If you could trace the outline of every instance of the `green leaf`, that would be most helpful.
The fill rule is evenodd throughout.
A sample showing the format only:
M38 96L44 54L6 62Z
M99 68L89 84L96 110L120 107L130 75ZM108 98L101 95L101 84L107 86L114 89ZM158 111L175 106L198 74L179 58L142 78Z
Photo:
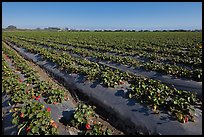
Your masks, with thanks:
M146 85L144 84L142 84L142 88L145 89L146 87Z
M129 98L132 98L132 94L129 94Z
M33 113L29 114L29 119L31 119L33 115Z
M41 128L42 131L46 131L45 127L43 125Z
M42 124L46 124L46 120L44 120L43 119Z
M43 114L42 113L38 113L37 116L37 118L42 117Z
M37 133L39 130L40 129L36 126L35 126L31 129L32 133Z
M82 120L82 118L80 116L78 119L78 122L83 123Z
M18 123L18 117L14 117L12 121L12 125L13 124L17 125Z

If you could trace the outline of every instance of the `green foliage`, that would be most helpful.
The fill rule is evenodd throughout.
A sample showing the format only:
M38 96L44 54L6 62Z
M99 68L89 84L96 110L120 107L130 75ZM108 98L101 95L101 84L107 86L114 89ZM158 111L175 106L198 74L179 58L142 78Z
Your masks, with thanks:
M77 107L75 112L74 113L73 118L70 122L71 125L83 131L82 132L81 134L90 135L111 135L112 133L112 131L101 123L97 121L96 122L97 118L94 112L95 107L93 106L87 105L83 103L79 103Z
M54 135L58 134L57 128L52 125L50 116L50 112L47 111L41 103L34 101L36 102L29 102L18 111L15 111L13 114L14 119L13 117L12 123L18 125L19 128L23 126L24 124L27 129L29 126L30 130L26 132L28 133L26 134L30 135L46 135L51 134L49 135Z
M197 45L202 43L201 33L176 33L164 33L166 32L158 33L107 33L59 33L52 33L24 32L17 32L13 33L3 33L3 39L11 42L20 47L26 48L28 52L37 53L41 55L45 59L50 60L60 66L60 68L72 73L83 74L87 80L99 80L104 85L108 87L114 87L126 81L132 84L132 89L127 94L128 97L135 98L141 102L151 106L155 110L165 109L172 112L172 115L176 116L181 114L189 117L191 114L190 110L192 105L196 103L196 98L192 93L187 94L183 91L176 90L168 87L160 82L149 79L145 79L131 75L130 73L124 73L119 70L115 70L104 65L98 65L100 60L104 60L111 61L130 66L141 67L145 69L158 71L164 74L168 74L180 77L184 77L198 81L201 81L202 77L202 59L201 61L202 54L201 50ZM55 97L63 96L59 93L53 91L52 96L49 96L49 102L55 101ZM142 62L132 58L139 56L148 59L148 62ZM96 59L94 63L84 58L86 57L93 57ZM68 54L70 53L80 55L80 57L75 57ZM115 54L116 56L110 54L110 52Z

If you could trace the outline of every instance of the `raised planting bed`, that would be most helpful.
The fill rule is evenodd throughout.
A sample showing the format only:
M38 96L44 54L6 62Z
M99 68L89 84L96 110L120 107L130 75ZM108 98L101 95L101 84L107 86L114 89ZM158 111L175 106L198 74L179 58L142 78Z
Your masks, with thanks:
M101 61L100 64L103 64L116 69L119 69L125 72L129 72L138 76L144 76L152 79L159 80L163 83L164 83L171 86L172 84L176 89L181 90L183 90L192 92L196 92L197 93L197 97L202 98L202 82L198 82L190 80L183 78L177 78L173 76L168 75L164 75L158 72L154 71L149 71L142 69L138 69L134 68L119 64L114 63L110 63L106 61Z
M97 116L97 117L94 123L87 123L91 128L78 129L72 125L72 127L66 125L62 125L63 122L70 125L71 120L74 120L74 116L77 111L74 110L78 108L73 104L71 100L66 101L62 100L62 97L53 96L54 92L57 92L56 87L50 87L50 85L44 81L40 81L34 71L27 64L23 58L16 54L13 49L5 48L5 45L3 44L4 57L7 60L2 60L3 64L2 68L3 82L2 81L3 87L2 94L3 99L2 106L3 111L2 115L3 127L3 131L5 135L18 134L24 135L27 134L33 134L37 135L52 134L68 135L79 134L91 134L95 135L100 134L116 134L116 130L120 134L122 134L108 124L104 125L105 121L100 120L93 110L91 113ZM89 113L88 109L91 106L82 109ZM27 80L36 76L36 79L31 81ZM79 113L82 117L86 115L86 113ZM100 129L101 127L106 128L107 130ZM99 120L103 122L98 125ZM47 87L50 90L46 91ZM80 103L84 106L86 104ZM88 115L86 119L89 119ZM99 129L101 131L96 131Z
M195 112L195 122L181 123L174 119L169 114L162 111L158 114L157 114L149 108L144 106L139 103L134 99L130 99L126 98L125 94L128 90L125 88L106 88L96 83L88 81L83 82L83 76L75 74L70 74L60 70L56 64L52 62L42 59L40 55L26 52L25 50L21 48L13 47L24 57L31 60L49 72L53 74L53 76L61 82L70 87L71 91L81 93L88 97L94 103L102 108L106 111L107 115L111 116L110 122L115 121L114 123L118 125L125 133L130 134L163 134L161 135L175 134L179 135L202 134L202 111L196 107ZM115 118L115 120L112 119Z
M164 83L170 86L174 85L175 88L179 90L183 90L187 91L196 92L199 98L202 98L202 82L198 82L190 80L183 78L176 78L175 76L165 75L162 74L158 72L154 71L147 71L143 69L137 68L133 68L128 66L115 63L107 61L103 61L97 62L99 61L94 58L90 57L85 57L85 59L86 59L92 62L92 61L96 63L101 64L108 67L121 70L123 72L129 72L134 75L140 76L144 76L152 79L159 80L163 83ZM63 52L63 54L65 53L68 55L70 55L75 58L81 57L75 54L70 54L67 52ZM55 51L56 53L60 51ZM43 48L45 47L40 47ZM55 50L50 50L53 51ZM86 71L85 73L87 73Z

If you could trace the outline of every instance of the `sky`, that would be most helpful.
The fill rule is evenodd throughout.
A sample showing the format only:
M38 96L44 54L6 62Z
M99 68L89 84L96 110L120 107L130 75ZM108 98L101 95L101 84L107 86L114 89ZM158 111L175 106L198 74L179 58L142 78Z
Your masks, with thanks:
M147 29L151 30L160 29L202 29L202 2L2 2L2 27L4 28L9 25L13 25L19 28L36 28L55 27L75 29L91 29L89 30L98 29L132 29L136 30Z

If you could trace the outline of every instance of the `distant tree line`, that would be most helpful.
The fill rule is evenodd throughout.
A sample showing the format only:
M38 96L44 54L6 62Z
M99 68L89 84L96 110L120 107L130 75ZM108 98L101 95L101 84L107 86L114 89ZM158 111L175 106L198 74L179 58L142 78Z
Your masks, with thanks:
M197 30L199 29L193 30L187 30L179 29L177 30L152 30L154 31L148 30L142 30L136 31L138 30L93 30L96 32L202 32L202 30Z
M202 32L202 30L194 29L196 30L187 30L180 29L176 30L153 30L153 32Z
M102 30L87 30L79 29L81 30L73 29L66 28L62 29L57 27L50 27L42 29L38 28L34 29L19 29L15 26L14 25L10 25L6 28L1 29L4 30L38 30L36 31L40 30L53 31L62 31L77 32L88 32L92 31L97 32L202 32L202 29L188 30L181 29L167 30L151 30L153 31L149 30L145 29L146 30L138 30L140 31L134 30L121 30L123 29L113 30L108 29Z
M76 29L72 29L66 28L62 29L55 27L47 27L49 28L44 28L44 30L48 30L55 31L53 30L57 31L61 30L62 31L77 32L88 32L92 31L97 32L201 32L203 31L198 29L194 30L186 30L182 29L172 30L151 30L153 31L149 30L145 29L146 30L137 30L139 31L135 30L121 30L123 29L114 30L106 29L102 30L96 29L98 30L87 30L79 29L81 30ZM40 30L38 27L36 30Z

